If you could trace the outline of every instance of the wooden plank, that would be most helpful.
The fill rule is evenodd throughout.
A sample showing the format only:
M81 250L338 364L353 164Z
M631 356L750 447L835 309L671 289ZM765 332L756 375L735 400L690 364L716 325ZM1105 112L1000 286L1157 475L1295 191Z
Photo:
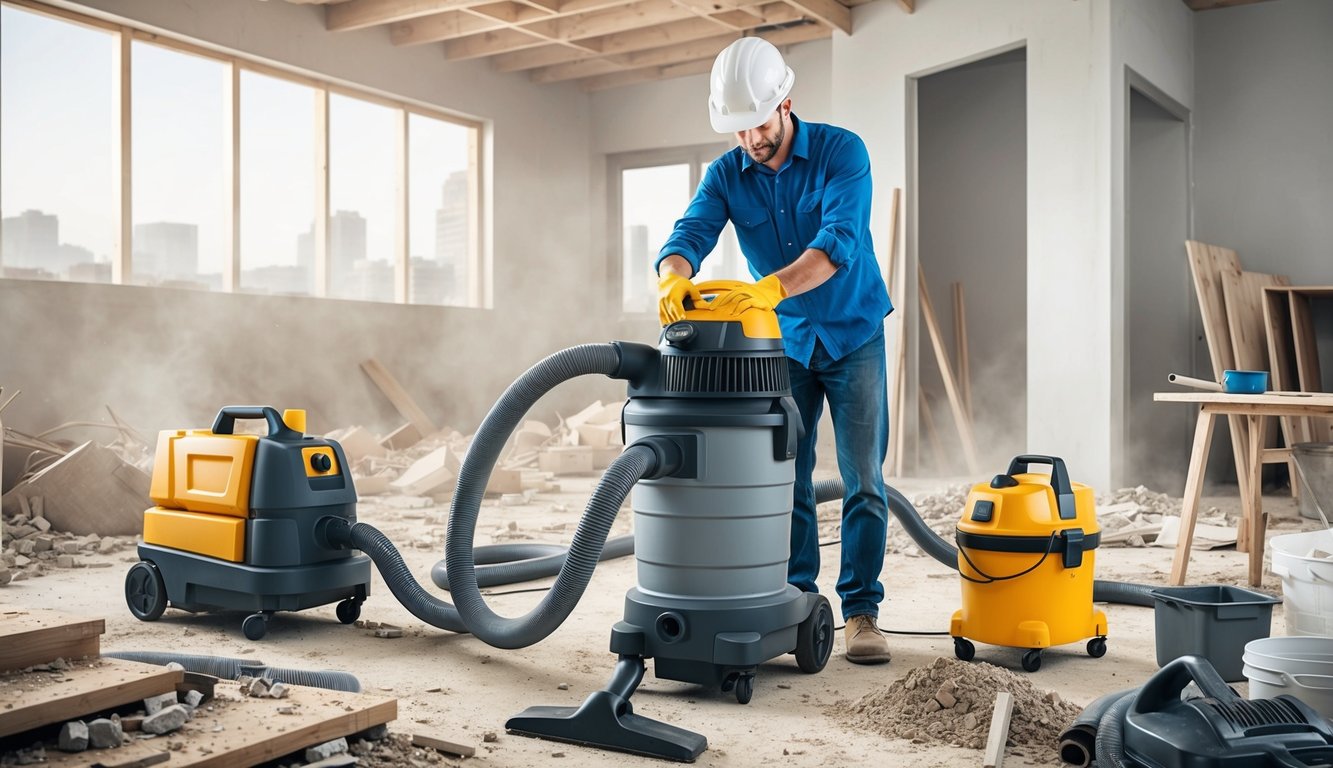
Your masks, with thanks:
M0 737L21 733L41 726L75 719L174 690L183 677L183 672L161 666L115 659L95 658L72 664L71 668L57 673L48 672L6 673L0 676ZM78 764L87 765L87 757L81 757Z
M413 746L424 747L464 757L471 757L475 755L475 747L420 734L413 734L412 739Z
M963 396L964 404L969 417L974 416L972 394L970 383L970 364L966 333L966 322L964 296L964 290L961 282L954 282L952 286L954 321L955 353L957 357L959 382Z
M1235 368L1245 370L1268 370L1269 357L1264 329L1263 306L1265 288L1289 285L1291 280L1287 276L1243 271L1239 273L1226 272L1221 275L1224 300Z
M1013 703L1011 694L1006 691L999 691L996 695L996 699L984 754L983 768L1001 768L1003 763L1004 749L1008 736Z
M362 369L391 402L399 413L415 427L422 436L433 434L439 429L399 383L395 377L376 359L372 358L360 363Z
M99 655L100 636L105 632L105 621L101 619L86 619L58 612L38 609L6 609L0 616L0 671L8 671L51 662L58 658L70 659Z
M898 333L895 338L895 360L893 398L890 404L890 428L892 432L892 454L889 464L893 478L903 476L906 431L903 427L902 417L905 412L905 397L904 392L906 353L906 316L899 310L897 320ZM888 261L887 288L892 297L898 284L898 249L901 202L901 189L895 187L892 192ZM904 284L904 291L896 293L900 300L905 290Z
M1295 365L1289 314L1289 294L1279 288L1264 288L1264 319L1268 350L1271 385L1274 390L1283 391L1293 388L1296 380ZM1307 441L1309 420L1282 417L1280 421L1284 442L1288 446ZM1294 458L1289 464L1290 489L1294 497L1299 494Z
M493 18L488 18L465 11L449 11L402 22L396 23L390 26L390 41L397 46L406 46L445 41L456 38L497 29L507 26L504 21Z
M914 13L915 7L915 0L898 0L900 7L908 14Z
M945 388L956 423L969 475L977 475L981 472L977 453L977 449L971 421L967 414L951 367L941 331L931 304L923 270L918 264L919 298L922 315L925 320Z
M1248 469L1250 473L1250 495L1249 502L1243 505L1243 514L1241 524L1248 527L1250 543L1248 565L1249 584L1256 587L1261 585L1263 572L1263 553L1265 541L1265 519L1262 510L1262 482L1263 448L1268 418L1259 414L1248 417L1249 451L1247 458Z
M229 768L242 765L256 765L281 758L290 753L392 721L397 717L397 700L390 698L290 685L288 698L280 699L252 698L241 694L236 682L224 681L218 684L212 711L171 734L170 741L182 743L182 747L171 752L170 766L196 766L200 768ZM88 765L87 754L65 754L48 749L46 766L69 768ZM167 739L135 744L160 751L167 749ZM221 726L221 731L214 731L215 724Z
M1225 370L1236 368L1226 311L1223 281L1226 274L1240 275L1241 270L1239 258L1234 250L1193 240L1186 240L1187 257L1199 305L1213 369L1215 381L1222 381ZM1248 493L1246 472L1243 459L1247 440L1244 419L1228 418L1228 425L1240 495L1243 499ZM1237 548L1243 550L1248 540L1243 533L1238 536Z

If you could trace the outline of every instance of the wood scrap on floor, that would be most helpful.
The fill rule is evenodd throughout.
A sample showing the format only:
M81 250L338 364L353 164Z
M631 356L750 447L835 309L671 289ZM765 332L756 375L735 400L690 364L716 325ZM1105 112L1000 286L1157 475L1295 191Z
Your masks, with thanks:
M173 668L97 656L102 622L46 611L10 611L0 617L0 650L22 645L27 653L23 661L38 660L20 669L0 673L0 735L23 745L21 758L60 768L87 765L124 766L151 765L170 755L170 765L215 766L255 765L305 750L307 762L313 754L322 758L347 749L346 737L380 729L380 738L389 734L383 726L397 717L397 700L381 696L288 685L282 698L246 695L237 680L214 683L211 700L192 688L181 693L185 673ZM58 727L77 723L89 729L107 720L114 725L112 741L97 746L84 739L61 741L52 735ZM92 655L74 656L90 647L85 641L93 629ZM34 645L25 641L41 633L50 641ZM120 727L138 721L140 729Z
M1006 691L999 691L996 696L994 708L984 754L983 768L1001 768L1003 763L1004 751L1009 732L1009 727L1013 706L1012 695Z
M62 531L75 534L134 535L141 530L143 512L149 505L149 476L140 469L125 462L114 450L87 441L35 474L20 481L3 496L0 507L7 514L21 514L23 501L40 496L44 501L43 518Z

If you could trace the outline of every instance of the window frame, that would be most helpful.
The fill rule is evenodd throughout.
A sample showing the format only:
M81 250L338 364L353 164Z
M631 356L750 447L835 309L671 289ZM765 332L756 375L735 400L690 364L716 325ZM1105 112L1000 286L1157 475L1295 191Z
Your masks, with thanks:
M651 315L652 307L646 307L640 312L625 309L624 280L624 262L626 255L624 251L623 172L636 169L685 164L689 169L689 182L688 197L692 197L700 184L705 166L734 145L726 142L717 142L676 147L618 153L607 156L607 183L608 197L607 236L609 259L608 270L609 300L619 316L625 319L637 321L644 315Z
M117 222L111 284L132 284L132 88L132 42L139 41L219 62L230 68L224 113L230 124L227 134L231 139L224 151L227 204L224 208L224 250L221 293L239 293L241 284L240 241L240 74L243 70L309 87L316 91L316 136L316 182L314 278L314 298L328 298L329 222L329 93L389 107L397 112L395 184L396 228L394 263L395 304L410 303L410 239L408 193L411 183L408 135L409 113L469 128L468 165L469 237L466 302L463 308L491 308L486 223L483 144L488 122L423 102L269 63L223 47L213 47L126 23L118 23L32 0L0 0L2 5L117 35L117 60L112 65L116 106L113 174L117 181L113 207Z

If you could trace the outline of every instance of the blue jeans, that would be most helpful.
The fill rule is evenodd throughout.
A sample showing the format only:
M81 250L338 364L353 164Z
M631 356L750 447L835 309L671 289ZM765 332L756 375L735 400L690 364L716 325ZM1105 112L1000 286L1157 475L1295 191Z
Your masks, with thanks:
M864 344L840 360L833 360L817 340L808 368L788 358L793 395L806 429L797 449L788 582L803 591L818 592L816 581L820 566L815 498L812 477L816 461L817 428L827 399L834 428L838 465L844 486L841 537L841 563L836 589L841 599L843 618L866 614L876 616L885 591L879 580L886 548L887 508L882 469L887 453L888 421L884 335L882 330Z

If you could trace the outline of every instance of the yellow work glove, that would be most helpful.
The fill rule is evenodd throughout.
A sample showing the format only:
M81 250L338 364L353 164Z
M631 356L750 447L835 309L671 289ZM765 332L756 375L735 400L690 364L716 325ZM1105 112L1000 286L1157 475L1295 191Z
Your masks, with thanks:
M703 296L689 278L670 272L662 272L659 277L659 320L663 326L684 319L684 310L683 302L686 297L690 298L696 308L704 306Z
M751 285L746 285L735 288L716 298L711 304L715 311L728 311L738 314L750 309L772 310L789 294L776 275L770 275Z

